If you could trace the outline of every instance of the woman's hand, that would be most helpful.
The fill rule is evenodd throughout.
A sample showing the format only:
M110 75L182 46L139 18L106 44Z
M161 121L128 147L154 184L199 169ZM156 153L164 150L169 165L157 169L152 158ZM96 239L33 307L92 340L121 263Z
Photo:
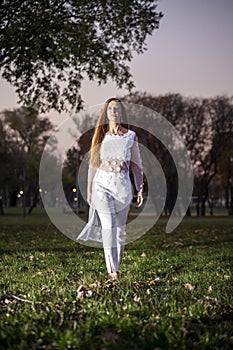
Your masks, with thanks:
M137 201L136 208L140 208L143 203L143 194L142 190L140 190L137 195Z

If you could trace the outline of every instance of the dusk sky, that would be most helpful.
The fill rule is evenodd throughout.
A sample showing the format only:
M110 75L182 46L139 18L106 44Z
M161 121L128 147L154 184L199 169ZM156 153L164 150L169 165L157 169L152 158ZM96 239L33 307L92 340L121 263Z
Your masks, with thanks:
M142 55L135 55L130 65L136 87L135 91L145 91L156 95L177 92L187 96L213 96L225 94L233 96L233 0L160 0L157 9L165 14L160 23L160 28L147 39L148 50ZM122 89L118 90L112 82L99 87L93 82L84 81L81 92L87 108L102 103L109 97L123 95L128 92ZM1 79L0 84L1 91L0 98L0 111L6 108L17 107L17 98L12 87ZM58 116L51 112L49 116L55 123L64 120L64 115Z

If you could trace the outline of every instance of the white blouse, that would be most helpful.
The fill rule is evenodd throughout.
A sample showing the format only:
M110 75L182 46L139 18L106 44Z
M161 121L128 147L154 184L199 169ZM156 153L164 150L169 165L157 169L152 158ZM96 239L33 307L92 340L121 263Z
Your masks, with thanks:
M125 171L128 172L130 167L131 167L133 174L135 186L138 191L143 189L143 177L142 162L136 134L133 130L129 130L122 135L106 134L101 144L100 151L100 169L102 169L109 172L120 173ZM94 169L89 165L88 178L88 182L93 180L94 173Z

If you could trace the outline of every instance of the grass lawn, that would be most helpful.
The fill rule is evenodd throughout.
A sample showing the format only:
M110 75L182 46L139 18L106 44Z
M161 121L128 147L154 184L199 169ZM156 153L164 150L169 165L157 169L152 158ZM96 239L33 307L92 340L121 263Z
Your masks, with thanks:
M185 349L233 349L233 295L232 272L233 250L233 219L228 217L186 218L172 234L165 234L166 219L160 219L148 233L138 240L126 246L121 265L119 281L109 282L106 278L106 269L102 250L77 244L65 237L51 224L43 212L35 211L30 217L22 218L17 210L7 212L5 217L0 217L0 248L1 252L0 291L0 349L83 349L87 350L106 349L134 350Z

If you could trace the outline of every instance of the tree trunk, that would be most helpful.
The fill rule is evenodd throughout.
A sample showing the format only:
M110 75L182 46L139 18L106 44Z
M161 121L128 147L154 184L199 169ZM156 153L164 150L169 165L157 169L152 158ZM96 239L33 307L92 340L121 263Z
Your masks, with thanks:
M213 216L213 209L212 200L209 199L209 196L208 199L208 203L210 211L210 215Z
M198 196L198 198L196 206L196 215L199 216L200 216L200 196Z
M202 196L201 203L201 216L205 216L206 214L206 209L205 204L207 199L207 195L206 192L204 196Z
M166 204L166 208L168 211L168 215L171 215L177 200L177 192L178 194L177 185L177 179L175 175L173 177L167 180L167 193ZM180 212L174 213L179 216L180 214Z
M202 200L201 207L201 216L205 216L206 212L205 205L205 200Z
M9 207L10 205L10 199L9 190L7 185L5 185L4 188L4 196L3 194L4 199L4 203L5 207Z
M1 195L0 196L0 216L3 216L4 215L3 204L3 199Z
M34 200L28 211L28 214L31 214L33 210L36 206L37 205L37 201L34 202Z
M31 214L34 208L36 207L39 200L38 194L38 190L36 190L38 189L34 190L33 200L31 205L30 206L29 211L28 209L28 214Z
M228 203L228 213L231 217L233 214L233 186L230 186L230 203Z
M225 187L225 195L226 205L225 205L227 210L229 211L229 185L227 182L227 185Z
M14 206L16 206L17 198L17 194L18 192L17 191L13 191L11 194L10 199L10 206L16 207Z

